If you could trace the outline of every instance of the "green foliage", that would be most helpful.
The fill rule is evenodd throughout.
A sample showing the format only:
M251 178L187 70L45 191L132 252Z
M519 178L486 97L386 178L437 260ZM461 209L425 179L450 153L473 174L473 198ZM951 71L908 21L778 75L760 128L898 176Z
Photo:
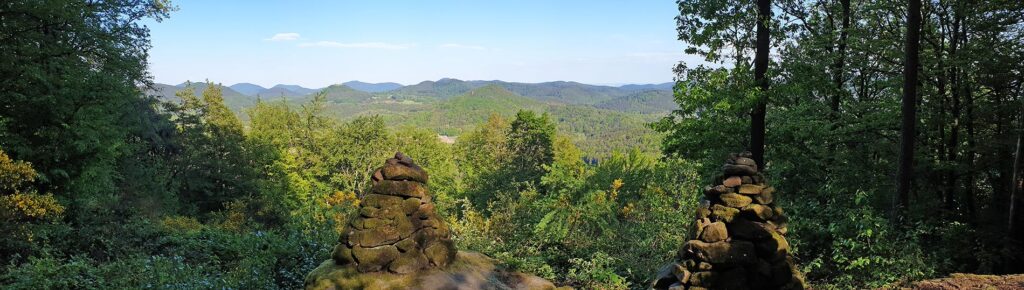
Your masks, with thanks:
M691 70L683 68L680 72L686 78L676 86L676 102L680 104L680 108L652 125L655 130L669 134L663 139L662 148L666 154L704 162L708 164L717 164L730 153L742 151L748 142L749 113L756 99L756 90L751 90L752 84L749 72L742 68L729 69L721 68L710 68L702 66ZM712 172L706 172L705 176L709 176Z
M579 258L572 258L569 261L573 266L566 275L568 280L581 287L587 289L629 289L629 282L614 272L613 265L620 262L602 252L595 252L589 261Z
M603 159L611 155L614 151L626 148L636 148L642 151L652 153L660 153L658 146L661 140L661 135L650 129L647 123L655 120L662 115L643 115L629 114L616 111L595 109L583 106L552 106L548 111L553 121L557 122L559 130L570 137L584 153L588 159Z
M921 225L893 225L880 213L869 205L867 192L857 192L851 197L835 197L829 200L825 207L832 209L826 213L816 210L819 206L806 202L796 202L790 208L790 216L799 216L803 219L792 219L793 245L800 255L810 257L802 265L810 279L818 281L827 288L862 289L883 287L894 283L913 281L934 275L937 264L933 258L926 256L920 245L921 236L927 233ZM804 253L809 249L820 248L831 249L824 252Z
M671 91L655 90L647 90L606 101L596 104L595 107L617 111L643 113L643 114L664 113L670 112L678 106L674 99Z
M40 232L44 231L62 219L66 208L56 200L52 194L39 194L29 184L36 179L37 174L29 163L18 160L12 160L4 151L0 149L0 232L5 233L0 239L0 264L17 262L22 258L36 253L40 249L32 244L41 240Z
M678 67L675 97L680 108L652 126L665 134L661 148L666 154L704 163L703 176L710 177L726 153L746 149L752 100L762 94L768 98L765 171L780 193L775 199L792 213L791 241L797 248L796 256L816 288L862 288L889 287L917 279L957 272L1018 273L1020 242L1009 242L1006 231L1014 141L1020 136L1021 86L1006 86L1009 79L1021 80L1024 72L1000 64L1022 61L1020 25L1024 6L1017 2L988 2L970 5L954 1L924 1L918 110L910 215L899 220L893 216L893 180L898 154L904 35L905 3L896 1L773 1L771 26L770 91L753 90L750 60L756 16L753 2L725 0L678 1L677 28L680 40L686 42L688 54L700 57L716 66Z
M724 62L726 58L734 57L734 63L738 65L747 65L747 56L752 55L754 47L754 29L756 22L755 14L757 10L754 2L738 0L699 0L695 1L677 1L680 14L676 17L678 34L678 38L687 45L686 53L703 57L708 62Z
M183 103L179 106L171 106L171 111L176 118L178 130L184 150L178 157L176 164L179 171L176 175L181 181L181 197L198 212L207 212L221 209L225 203L236 198L250 195L256 192L257 167L250 153L252 151L243 134L241 122L224 104L219 85L207 84L207 89L203 91L202 100L193 95L190 88L177 92Z
M313 269L323 258L322 250L337 238L332 235L318 235L287 230L235 232L212 226L200 225L198 229L186 230L143 222L122 227L119 247L125 247L125 254L109 260L94 259L86 255L57 256L49 254L29 258L28 262L15 266L7 266L0 279L7 289L58 289L63 288L86 289L136 288L228 288L291 289L302 288L304 275Z
M696 199L696 172L692 165L676 160L661 161L648 154L635 150L628 154L615 154L595 166L587 166L579 159L580 151L563 137L556 136L553 161L544 166L545 172L540 178L540 188L531 187L521 191L501 190L493 192L485 214L466 204L453 226L461 248L480 251L497 258L518 269L571 285L588 289L622 289L628 287L643 287L659 265L671 259L675 249L682 243Z
M179 87L152 85L145 71L149 32L139 21L146 18L161 20L172 8L166 1L30 2L11 1L0 4L0 63L0 149L0 286L13 289L208 288L247 289L301 288L303 276L323 260L369 185L371 172L397 150L410 155L431 174L430 188L461 249L483 252L517 269L583 289L643 288L658 266L671 259L690 228L701 177L709 178L725 154L742 150L747 142L747 116L756 98L769 96L767 173L778 189L777 201L791 211L790 240L800 263L818 288L879 288L954 271L1007 272L1022 266L1019 242L1002 233L1012 168L1011 145L1020 132L1021 61L1020 22L1024 4L1003 1L968 6L950 2L928 2L922 62L921 105L917 191L908 220L891 220L883 211L890 206L889 174L894 163L899 80L901 7L896 2L856 3L847 14L840 1L776 1L770 92L753 89L748 56L752 46L753 10L748 0L679 1L678 31L688 50L713 65L677 68L678 78L673 97L679 107L667 115L667 94L563 82L528 84L442 79L373 95L334 85L314 95L270 101L247 97L210 82ZM141 91L176 92L162 108ZM838 34L835 15L852 15L851 27Z
M6 2L3 10L70 20L68 30L54 35L13 30L34 27L33 17L6 19L3 28L4 50L26 52L5 57L4 75L40 76L3 84L5 106L0 108L0 144L11 158L0 158L0 189L4 195L4 257L0 285L14 289L64 288L87 289L130 288L172 288L293 289L301 287L303 276L322 261L369 184L371 171L398 150L410 155L431 174L431 189L441 215L452 224L461 249L484 251L518 269L574 286L618 289L643 286L656 265L671 258L674 248L681 242L692 202L694 166L676 159L660 161L650 156L658 139L642 125L655 117L589 107L624 95L620 89L561 82L533 86L513 83L491 85L445 80L430 85L430 96L367 94L337 86L308 97L266 101L241 96L214 83L152 88L161 94L176 91L161 108L141 94L138 84L148 87L143 57L149 41L136 21L147 15L160 18L169 10L166 3L124 3L114 1L93 6L72 4L32 6ZM76 50L58 38L78 34L116 43L100 43L102 55ZM72 54L65 58L27 50L28 43L46 43ZM49 71L26 56L44 58L65 71ZM611 153L619 146L641 148L629 154ZM438 133L452 133L456 144L441 142ZM82 68L82 61L96 61L95 71ZM54 191L54 195L35 194L34 188ZM642 107L647 98L625 102ZM245 119L234 115L243 106ZM594 167L595 157L608 159ZM29 161L41 174L30 173Z
M108 1L96 3L52 1L41 2L8 1L0 4L5 16L0 31L1 71L4 81L0 86L0 118L3 122L0 144L13 158L31 162L39 174L37 186L44 191L60 189L54 193L65 198L88 199L107 194L126 181L117 178L122 170L116 162L127 153L125 142L140 133L132 123L133 117L146 112L135 106L148 101L138 98L138 85L150 82L146 70L146 58L149 47L148 29L137 21L148 18L160 21L172 8L164 1Z
M450 135L457 135L495 113L505 116L511 116L520 110L536 110L544 108L543 104L531 99L517 95L497 85L488 85L436 104L430 115L430 124L436 126L439 133Z
M494 193L508 184L500 179L501 170L505 167L510 154L508 147L508 133L511 127L499 114L492 114L486 122L458 139L454 146L455 156L460 173L461 179L464 183L464 189L453 197L467 198L472 201L469 205L476 205L478 209L484 209L489 200L494 197Z
M555 83L527 84L496 82L465 82L453 80L445 80L453 84L461 82L466 86L456 94L448 96L442 91L426 88L420 84L369 96L365 93L338 86L327 87L323 110L325 115L337 120L350 121L358 117L381 116L390 129L400 129L404 127L430 128L440 134L457 138L461 138L492 115L497 114L505 118L514 118L517 111L526 110L549 113L559 130L572 137L573 142L582 149L587 157L594 159L605 158L618 148L629 148L638 147L647 152L658 152L659 136L644 124L662 117L674 105L668 92L664 91L635 92L619 88L592 86L575 83ZM556 98L560 94L569 94L584 101L579 102L555 101L547 98ZM314 96L287 99L291 104L298 105L312 100ZM412 97L406 93L420 89L424 90ZM586 91L601 95L588 95L589 99L581 97ZM576 90L576 86L589 88ZM593 104L600 100L607 100L599 104Z
M554 158L554 152L553 148L556 130L554 125L547 114L538 115L531 111L519 111L516 115L516 119L511 122L508 138L508 147L510 155L509 166L507 170L508 182L514 184L528 184L532 181L538 180L544 173L543 166L552 162Z

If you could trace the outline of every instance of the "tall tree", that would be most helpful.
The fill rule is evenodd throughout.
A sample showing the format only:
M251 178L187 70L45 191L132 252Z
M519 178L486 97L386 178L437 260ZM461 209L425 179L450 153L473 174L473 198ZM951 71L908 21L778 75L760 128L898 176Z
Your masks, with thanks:
M257 175L256 168L246 142L241 123L223 102L222 90L218 84L208 83L201 99L194 95L191 83L176 94L182 101L182 106L173 108L184 148L178 159L178 177L182 180L181 197L201 213L222 209L225 203L239 197L250 195L256 192Z
M686 45L686 53L698 56L711 65L688 66L683 62L675 67L677 85L674 94L680 108L652 125L655 130L668 133L668 137L662 139L664 152L669 155L698 160L713 164L717 163L729 153L742 151L750 147L751 114L756 106L757 86L753 81L751 56L755 54L756 30L758 19L756 2L748 0L682 0L677 2L680 15L676 18L678 39ZM707 167L707 176L713 175L712 167Z
M841 12L841 20L840 35L838 41L835 62L832 67L833 71L833 81L836 87L836 92L832 94L831 105L832 112L836 115L839 113L842 100L842 96L845 89L845 72L846 58L851 17L851 13L850 0L840 0Z
M769 31L769 27L771 16L771 0L757 0L757 6L758 12L757 17L755 54L754 63L754 80L760 89L759 98L752 111L751 116L750 139L750 150L753 154L753 158L760 166L764 166L765 139L766 123L765 125L766 110L768 99L769 82L766 76L768 66L770 49Z
M511 125L508 134L508 146L510 161L508 173L513 183L524 184L529 183L538 184L545 171L543 166L551 164L554 159L554 146L556 130L555 125L546 113L539 115L531 111L519 111Z
M141 96L139 87L148 84L150 78L146 71L146 59L149 47L149 29L139 21L149 18L159 21L172 9L166 1L1 1L0 7L0 85L0 140L0 144L13 158L31 162L39 174L35 186L58 195L81 197L115 192L118 181L117 159L126 154L124 143L135 133L126 121L137 113L134 109Z
M905 210L909 204L909 193L911 189L911 183L913 176L913 164L915 136L917 93L917 86L919 63L919 47L921 19L921 0L908 0L906 35L904 48L905 56L903 72L904 78L901 107L901 126L900 145L897 175L897 194L894 206L894 214Z
M1020 230L1021 224L1019 223L1024 222L1024 215L1021 214L1020 209L1022 201L1021 195L1024 190L1024 177L1021 176L1021 167L1024 160L1024 156L1022 156L1022 142L1024 142L1024 128L1020 128L1018 134L1016 142L1016 149L1014 155L1013 169L1011 174L1010 197L1008 217L1008 231L1012 237L1019 239L1024 239L1024 231ZM1024 116L1021 116L1021 126L1024 127Z

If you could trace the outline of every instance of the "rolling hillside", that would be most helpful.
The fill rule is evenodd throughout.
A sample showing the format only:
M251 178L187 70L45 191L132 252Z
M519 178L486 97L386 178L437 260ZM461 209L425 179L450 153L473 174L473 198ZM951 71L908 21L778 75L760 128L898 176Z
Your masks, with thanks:
M626 90L640 91L649 90L659 90L670 91L674 88L675 82L665 82L667 83L651 84L631 84L620 86L619 88Z
M443 101L437 102L402 115L382 115L393 123L417 126L426 126L432 128L440 134L451 136L458 136L485 121L492 114L498 114L511 120L518 110L530 110L548 113L558 125L560 131L572 137L579 147L593 157L607 156L611 153L610 148L636 148L650 152L656 152L660 136L644 124L656 120L661 115L645 115L607 110L584 105L575 105L553 102L543 102L516 94L497 84L490 84Z
M374 97L373 94L351 88L345 85L333 85L323 89L327 102L332 103L359 103L367 101Z
M519 109L548 113L557 123L560 131L572 137L578 146L592 157L608 156L610 148L636 148L655 153L660 137L645 125L677 108L668 84L623 86L619 87L591 85L573 82L520 83L499 81L466 81L454 79L441 79L379 92L369 92L341 84L323 88L326 115L338 120L349 120L362 116L382 116L391 127L413 126L433 129L440 134L456 137L485 121L493 113L511 119ZM230 107L239 113L260 99L273 102L283 101L298 105L309 102L315 94L301 94L291 90L285 85L278 85L248 96L230 88L224 88L225 99ZM177 101L173 93L183 87L157 84L155 94L168 101ZM398 84L371 84L353 81L348 83L369 90L384 89ZM235 85L243 90L252 91L253 87L243 83ZM199 95L206 84L193 84Z
M463 94L473 89L486 85L486 83L480 82L469 82L456 79L445 78L437 81L426 81L413 85L407 86L388 92L388 94L402 98L430 98L445 99Z
M430 126L443 135L456 136L485 121L493 112L510 118L519 110L531 110L542 111L547 107L542 103L513 93L498 85L487 85L441 102L433 103L431 111L420 113L425 114Z
M403 87L401 84L391 82L379 83L368 83L357 81L350 81L342 84L349 87L360 91L372 93L383 92L394 90Z
M436 81L426 81L413 85L402 87L388 92L388 94L401 98L434 98L445 99L456 96L487 85L498 85L513 93L539 101L586 105L592 105L649 90L671 92L671 83L648 85L628 85L620 87L604 86L562 81L535 83L525 83L496 81L466 81L447 78Z
M236 112L240 112L245 108L252 106L256 103L256 97L247 96L228 87L220 86L222 91L223 97L227 106ZM161 101L180 103L181 100L174 94L177 92L186 88L186 82L175 86L163 84L154 84L153 90L149 90L147 94L157 97ZM190 83L196 97L201 97L202 93L207 88L207 83L203 82Z
M285 91L290 92L294 95L299 96L308 95L319 91L319 89L315 89L307 88L301 86L295 85L291 85L279 84L269 89L272 90Z
M254 96L263 91L267 89L255 84L249 83L237 83L228 87L238 92L248 96Z
M631 92L615 87L591 85L574 82L557 81L555 82L549 82L533 84L525 83L515 83L495 82L510 90L518 94L540 100L557 102L571 104L592 104L622 96Z
M652 90L646 90L644 91L636 92L625 96L619 97L601 102L594 107L616 111L648 114L667 113L678 108L678 104L675 103L673 95L671 91Z

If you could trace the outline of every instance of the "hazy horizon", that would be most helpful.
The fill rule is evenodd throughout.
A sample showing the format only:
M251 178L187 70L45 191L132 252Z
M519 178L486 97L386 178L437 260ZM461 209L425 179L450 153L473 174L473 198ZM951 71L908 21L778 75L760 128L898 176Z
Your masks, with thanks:
M467 79L447 78L448 79L455 79L468 82L475 81L501 81L513 83L522 83L533 84L555 82L563 81L564 82L574 82L587 85L602 86L618 87L630 85L655 85L674 82L675 81L669 81L653 83L589 83L566 80L557 80L533 82L518 82L496 79L492 80L474 79ZM195 83L209 81L224 86L230 86L240 84L250 84L257 85L264 88L271 88L280 85L297 85L299 84L285 83L276 83L264 84L244 81L240 82L227 83L212 79L189 79L175 82L166 82L154 81L155 83L178 86L183 84L187 81ZM396 83L402 86L406 86L415 85L427 81L432 81L436 82L446 78L440 78L442 79L424 80L412 83L406 83L390 81L376 82L371 82L359 80L353 80L331 83L326 85L314 87L299 85L304 88L317 89L324 88L333 85L341 85L350 82L360 82L372 84Z

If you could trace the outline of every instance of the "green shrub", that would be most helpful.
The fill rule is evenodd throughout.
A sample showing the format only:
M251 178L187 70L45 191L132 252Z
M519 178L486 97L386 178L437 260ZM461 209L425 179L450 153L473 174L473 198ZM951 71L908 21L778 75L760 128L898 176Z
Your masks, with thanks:
M575 285L579 285L584 289L628 289L630 285L626 278L619 275L614 271L614 266L620 262L617 259L613 258L602 252L595 252L588 261L580 258L573 258L569 260L571 267L566 275L566 279Z
M935 265L919 245L920 226L912 224L894 226L866 202L869 193L858 192L850 198L840 198L845 195L829 195L839 197L830 199L827 205L822 206L806 201L800 202L795 199L787 199L793 203L789 208L792 232L788 239L793 242L795 252L801 259L800 264L817 288L834 289L860 289L881 287L931 276L935 274Z
M81 256L76 256L66 259L62 259L44 255L40 257L33 257L27 262L18 266L9 266L0 278L6 289L127 289L136 288L185 289L218 288L228 285L215 275L209 276L213 271L203 265L194 265L186 263L181 257L141 256L100 263Z

